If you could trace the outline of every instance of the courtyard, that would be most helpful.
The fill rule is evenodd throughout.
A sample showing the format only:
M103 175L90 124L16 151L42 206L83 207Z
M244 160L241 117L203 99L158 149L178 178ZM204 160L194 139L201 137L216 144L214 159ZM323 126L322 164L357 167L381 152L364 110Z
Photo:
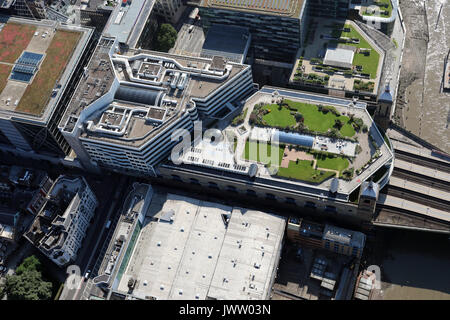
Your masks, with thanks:
M323 86L342 90L372 93L376 93L378 89L378 84L381 73L382 63L384 57L382 52L369 37L364 34L354 22L347 20L325 20L325 24L311 21L306 42L306 47L302 51L295 65L289 82L303 84Z

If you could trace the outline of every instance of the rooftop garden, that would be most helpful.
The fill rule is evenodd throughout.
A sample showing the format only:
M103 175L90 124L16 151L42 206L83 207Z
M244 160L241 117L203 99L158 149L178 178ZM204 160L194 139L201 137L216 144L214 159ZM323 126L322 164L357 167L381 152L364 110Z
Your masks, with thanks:
M245 146L244 154L243 155L244 159L259 162L264 164L268 167L276 168L275 176L312 183L320 183L329 178L336 176L343 179L348 180L353 178L354 168L347 169L351 163L347 158L326 152L311 150L307 150L304 147L288 145L289 153L293 148L297 151L305 150L307 154L312 155L314 160L306 160L297 158L295 161L289 160L286 165L282 165L283 158L285 157L284 151L285 145L275 146L278 156L277 163L271 163L271 146L265 143L249 142L247 139ZM250 145L258 151L256 155L250 155ZM267 148L265 154L260 154L260 148Z
M245 159L254 161L269 165L272 163L270 163L271 157L272 147L270 144L262 143L255 142L246 140L244 153L244 157ZM283 157L284 147L285 146L282 145L278 146L273 146L275 147L277 152L278 152L278 164L279 162L280 164ZM250 154L250 146L251 146L257 150L257 154L256 155ZM261 148L266 148L266 152L260 152ZM266 158L263 154L267 155L267 157Z
M0 62L13 63L18 59L21 54L23 50L25 50L31 40L36 29L36 27L31 25L14 23L8 22L3 28L0 33Z
M392 12L392 4L390 0L375 0L371 5L377 6L379 7L379 11L374 9L369 6L364 10L363 15L370 16L372 16L379 12L379 16L387 18L391 16Z
M323 135L338 138L351 138L355 135L356 131L368 129L363 123L362 119L356 118L352 115L348 116L341 115L334 107L330 106L315 105L306 103L290 101L286 99L277 104L257 105L256 104L250 117L250 124L265 127L274 127L283 130Z
M375 79L377 75L377 71L380 57L379 53L369 44L363 36L350 25L346 24L340 32L339 38L344 38L359 39L359 43L347 42L344 44L357 47L358 49L354 56L352 64L358 69L358 66L362 67L361 70L362 73L370 74L370 79Z
M315 73L309 73L309 74L304 72L303 61L303 57L300 57L295 74L293 80L298 83L314 85L327 86L329 81L330 77L329 75L321 76ZM322 70L318 69L317 71L322 71ZM325 69L323 70L325 72Z
M242 112L232 120L231 124L234 126L237 126L243 123L247 114L248 109L246 107L244 111L245 112Z
M358 91L364 91L373 92L375 85L375 83L371 81L367 82L360 80L356 79L358 80L354 80L353 90Z
M335 23L327 27L332 28L332 31L323 45L324 53L330 44L344 44L349 46L353 46L357 48L353 58L351 69L334 66L324 65L322 58L318 57L311 58L309 61L314 72L323 73L327 75L321 75L313 73L305 73L304 58L300 57L298 63L293 79L294 82L305 84L327 86L329 82L330 76L336 75L340 75L348 77L358 77L368 79L376 79L380 55L354 27L349 24L344 24Z
M12 69L12 65L0 64L0 93L2 92L6 85L10 74Z
M326 171L322 170L314 169L314 161L302 160L295 161L290 161L287 169L282 167L278 168L277 176L298 180L315 183L319 183L323 181L336 175L334 171Z
M47 104L52 91L63 72L79 40L80 36L80 32L64 31L58 30L54 36L46 52L46 56L40 67L38 72L30 85L28 85L22 98L20 101L16 111L20 111L30 113L37 115L41 114Z

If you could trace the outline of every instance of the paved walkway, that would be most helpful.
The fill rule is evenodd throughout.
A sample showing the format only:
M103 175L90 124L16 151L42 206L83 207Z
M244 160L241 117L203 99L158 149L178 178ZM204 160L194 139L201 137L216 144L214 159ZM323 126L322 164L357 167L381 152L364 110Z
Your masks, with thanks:
M313 155L309 154L304 151L298 151L293 148L290 151L288 146L286 146L284 150L284 155L281 163L281 167L286 168L288 168L289 162L292 161L296 161L297 159L301 160L314 161L314 167L316 164L316 160L315 160Z

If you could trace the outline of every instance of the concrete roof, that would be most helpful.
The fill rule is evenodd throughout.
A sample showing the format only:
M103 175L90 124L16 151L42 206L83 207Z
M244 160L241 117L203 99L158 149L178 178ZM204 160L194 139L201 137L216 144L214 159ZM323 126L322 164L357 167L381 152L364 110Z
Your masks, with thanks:
M228 60L239 63L243 63L247 53L250 42L250 38L251 36L248 28L219 24L213 24L208 31L205 41L202 48L201 56L203 57L210 58L214 56L222 56Z
M278 253L281 247L281 241L284 233L285 219L258 211L250 211L167 193L167 196L154 197L146 220L127 268L118 286L118 291L128 292L128 280L132 277L138 281L132 295L139 298L175 299L202 300L211 297L222 299L246 299L253 298L264 299L270 289L269 285L278 261ZM173 210L174 214L172 223L160 219L167 212ZM255 289L249 290L249 282L255 283ZM249 274L256 274L253 282L249 278ZM255 262L262 265L257 270L254 266ZM237 262L234 267L231 258ZM226 218L230 217L227 228ZM243 287L247 288L245 292L241 291ZM239 249L238 241L242 241ZM261 251L265 252L263 257Z
M140 34L153 7L154 3L154 0L132 0L125 5L117 4L107 23L104 29L103 34L107 36L117 37L117 38L120 43L128 44L128 42L132 42L130 47L134 47L138 40L134 35L135 33Z

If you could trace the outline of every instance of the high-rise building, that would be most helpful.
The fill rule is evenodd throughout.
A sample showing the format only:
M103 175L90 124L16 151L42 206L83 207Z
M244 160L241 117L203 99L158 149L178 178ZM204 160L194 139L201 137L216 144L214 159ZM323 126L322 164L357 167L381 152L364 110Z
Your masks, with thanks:
M55 155L62 157L70 153L70 147L63 137L57 126L63 114L76 83L82 72L82 67L89 56L92 39L93 30L85 27L64 25L54 21L37 21L11 17L0 21L0 49L9 48L9 53L1 54L0 65L0 145L5 146L4 150L10 150L14 152L21 152ZM11 40L11 35L21 36L21 41Z
M240 26L248 28L252 37L251 49L249 53L253 54L254 58L270 61L292 62L299 48L302 44L306 34L305 30L307 22L306 11L306 5L307 1L299 0L291 0L277 1L273 0L261 1L256 1L240 0L236 1L224 0L196 0L189 3L198 6L200 16L206 28L213 24L220 24Z

